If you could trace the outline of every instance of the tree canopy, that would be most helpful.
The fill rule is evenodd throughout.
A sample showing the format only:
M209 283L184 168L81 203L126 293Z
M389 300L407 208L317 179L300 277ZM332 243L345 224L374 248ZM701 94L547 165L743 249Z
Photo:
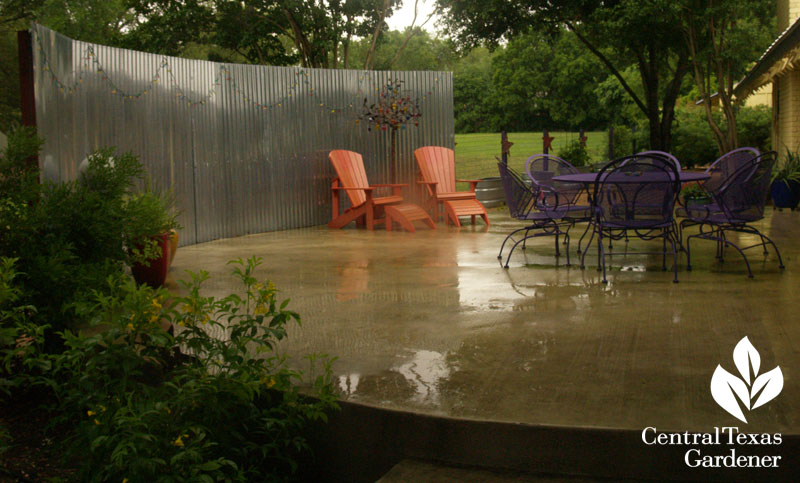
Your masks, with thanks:
M495 0L488 2L481 0L437 0L446 14L445 21L457 42L466 47L482 44L494 45L522 34L529 28L551 31L563 26L573 31L582 44L600 60L649 121L650 145L652 149L669 149L676 99L685 91L684 76L692 70L700 93L707 97L717 92L732 92L733 83L743 72L748 62L754 59L758 50L765 48L773 34L770 21L774 16L770 1L722 0L611 0L599 2L586 0L565 0L557 2L546 0ZM730 96L721 95L722 104L728 118L728 144L720 142L720 149L735 146L735 114L728 101ZM632 66L637 68L642 88L638 91L623 73Z

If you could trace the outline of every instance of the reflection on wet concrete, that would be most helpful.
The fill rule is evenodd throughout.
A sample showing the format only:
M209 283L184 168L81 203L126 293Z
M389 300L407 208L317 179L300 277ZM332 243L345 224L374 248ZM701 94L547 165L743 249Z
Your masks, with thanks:
M596 268L596 247L589 248L584 271L555 257L551 239L536 240L514 254L507 271L495 259L502 239L517 224L501 213L493 213L489 231L440 225L436 231L422 230L416 233L317 228L256 235L181 248L172 268L173 276L185 269L210 271L213 277L207 292L221 296L233 290L225 261L257 254L265 259L261 274L274 282L304 321L279 348L304 368L301 355L322 352L339 358L333 367L341 397L364 403L467 418L600 427L701 430L737 422L714 403L709 391L710 378L717 364L730 365L733 346L746 335L760 351L763 367L781 366L786 382L781 396L748 415L748 431L799 432L797 376L800 364L796 310L800 276L797 265L800 213L770 211L759 227L776 240L788 269L779 271L773 255L764 256L755 249L748 255L756 278L749 280L739 254L731 250L723 264L714 259L714 243L699 241L693 243L693 272L680 267L678 284L671 283L671 271L662 272L660 255L624 255L624 251L639 251L649 243L636 240L615 245L609 268L609 285L602 285Z

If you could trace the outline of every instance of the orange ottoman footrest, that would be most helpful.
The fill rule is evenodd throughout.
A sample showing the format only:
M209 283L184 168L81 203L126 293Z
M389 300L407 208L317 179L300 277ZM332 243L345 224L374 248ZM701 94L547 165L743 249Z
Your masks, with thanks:
M455 226L460 227L459 217L464 216L471 216L472 222L475 225L476 216L481 216L487 226L489 226L488 216L484 207L480 202L475 199L466 199L462 200L448 200L443 202L445 206L446 216L446 221L454 224Z
M435 229L435 224L426 211L418 205L411 203L402 203L398 204L385 206L386 226L386 230L391 232L394 222L398 222L405 230L412 232L416 231L413 225L413 221L421 220L432 229Z

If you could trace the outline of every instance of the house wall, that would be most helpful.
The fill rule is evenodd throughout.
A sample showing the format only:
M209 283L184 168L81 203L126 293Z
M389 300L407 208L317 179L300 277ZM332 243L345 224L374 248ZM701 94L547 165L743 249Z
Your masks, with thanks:
M773 104L773 96L772 91L774 86L770 83L763 86L748 96L743 105L752 107L759 106L764 106L771 107Z
M793 70L777 78L773 83L775 87L773 97L773 148L781 153L787 148L794 150L800 149L800 70Z
M800 69L794 69L775 78L772 83L773 125L772 147L781 154L787 148L794 150L800 149ZM800 0L777 0L777 26L781 33L800 17Z
M777 5L777 28L780 33L790 26L800 15L800 0L778 0Z

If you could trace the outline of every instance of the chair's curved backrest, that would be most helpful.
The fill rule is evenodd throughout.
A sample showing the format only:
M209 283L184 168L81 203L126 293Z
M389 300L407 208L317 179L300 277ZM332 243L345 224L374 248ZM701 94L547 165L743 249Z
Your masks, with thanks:
M645 228L671 222L673 218L673 211L680 189L680 176L676 166L670 159L639 154L614 160L599 171L593 197L596 207L595 212L601 224L611 224L623 228Z
M504 163L500 162L498 166L506 200L508 206L512 217L524 220L534 207L535 193L527 186L518 173Z
M533 184L541 194L537 198L537 202L552 208L574 203L576 199L583 189L583 185L579 183L570 183L554 181L551 179L555 176L580 173L575 167L560 157L548 154L536 154L526 159L526 171Z
M334 150L329 153L329 157L334 167L342 187L351 188L365 188L369 186L361 154L352 151L344 150ZM362 190L346 190L347 194L352 206L356 206L360 205L366 201L366 193Z
M742 166L748 163L759 156L760 152L756 148L750 147L745 147L736 149L724 154L713 163L706 169L706 173L711 177L703 183L704 188L711 193L719 191L723 186L725 181ZM749 164L754 167L754 164Z
M750 222L760 220L764 215L764 210L770 187L772 170L777 160L777 152L771 151L755 157L744 163L723 182L719 191L712 193L714 199L730 222Z
M456 191L455 169L454 158L454 151L448 148L439 146L424 146L413 151L424 182L437 182L436 189L436 193L452 193ZM432 190L428 186L429 194L432 194Z
M681 170L681 166L679 160L673 155L667 152L655 150L651 150L638 153L638 156L641 156L643 161L646 158L659 158L666 159L672 162L675 166L678 172L682 171Z

